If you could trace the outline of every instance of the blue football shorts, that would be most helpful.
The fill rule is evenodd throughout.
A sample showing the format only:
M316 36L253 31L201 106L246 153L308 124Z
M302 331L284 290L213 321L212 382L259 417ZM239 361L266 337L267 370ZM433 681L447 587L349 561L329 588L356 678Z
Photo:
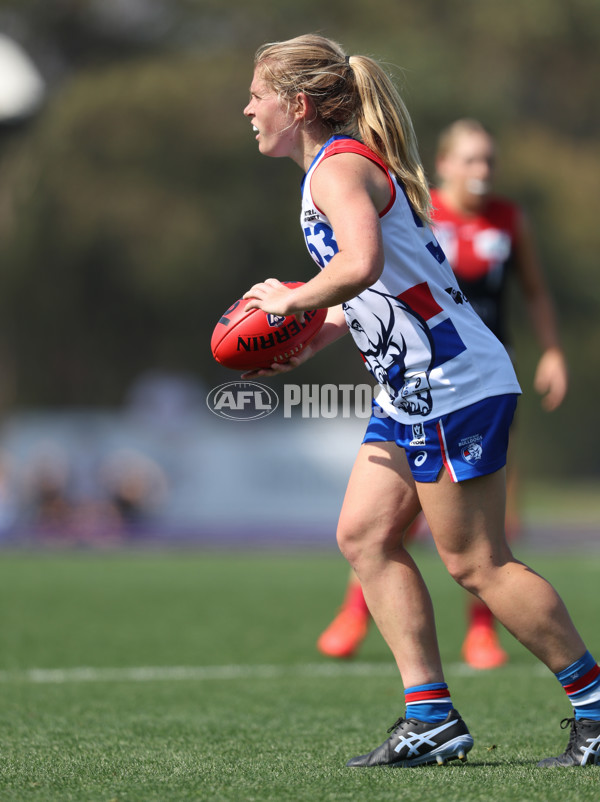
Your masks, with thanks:
M447 470L454 483L496 472L506 464L509 430L515 411L518 397L515 393L488 398L435 419L407 424L397 422L391 418L373 401L374 411L369 421L363 443L394 442L405 450L411 472L415 481L428 483L436 481L443 467Z

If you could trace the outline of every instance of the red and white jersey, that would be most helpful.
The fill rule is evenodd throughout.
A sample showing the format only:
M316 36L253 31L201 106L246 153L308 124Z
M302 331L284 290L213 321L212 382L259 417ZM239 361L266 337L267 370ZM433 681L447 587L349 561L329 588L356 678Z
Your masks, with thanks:
M389 204L380 214L385 258L383 273L373 285L343 305L348 326L367 367L382 388L377 401L398 422L411 423L441 416L491 396L521 392L507 351L473 310L461 291L444 253L432 232L413 211L402 186L370 149L349 137L335 136L327 142L316 156L303 181L301 223L309 252L320 267L324 267L339 251L330 221L317 206L311 194L311 179L322 160L343 152L359 153L380 166L388 177L391 196Z
M461 289L482 319L503 343L507 345L507 333L505 329L505 293L511 268L515 244L518 234L521 211L517 205L505 199L493 196L488 198L481 210L471 215L456 211L446 204L438 190L433 189L431 193L433 208L434 231L452 267Z

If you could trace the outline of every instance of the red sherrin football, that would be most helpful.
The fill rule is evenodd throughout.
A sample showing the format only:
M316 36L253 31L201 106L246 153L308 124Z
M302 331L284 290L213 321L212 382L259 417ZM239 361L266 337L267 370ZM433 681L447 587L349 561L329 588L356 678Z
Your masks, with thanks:
M298 323L294 315L282 316L268 314L259 309L243 312L248 300L238 299L223 314L214 329L211 340L211 349L214 357L221 365L235 370L246 371L267 367L276 362L284 362L301 351L319 331L326 317L327 309L305 311L302 323ZM292 288L301 286L304 282L292 281L281 282Z

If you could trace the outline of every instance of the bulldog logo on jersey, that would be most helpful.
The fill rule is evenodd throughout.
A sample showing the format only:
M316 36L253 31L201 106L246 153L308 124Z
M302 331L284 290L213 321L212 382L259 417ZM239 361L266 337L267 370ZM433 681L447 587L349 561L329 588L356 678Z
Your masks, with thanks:
M395 405L410 415L427 415L433 410L429 378L429 373L434 361L433 353L434 349L431 334L426 322L403 300L370 288L343 305L346 320L354 340L368 368L379 384L387 390ZM409 377L405 377L406 369L405 357L409 351L414 363L422 366L422 370Z
M451 319L439 305L433 296L427 282L421 282L395 297L371 287L343 306L348 326L368 369L389 394L395 406L409 415L429 415L433 409L431 374L433 370L461 354L466 348ZM407 375L406 354L410 354L411 371Z
M483 452L482 441L483 439L481 435L477 434L460 441L458 445L459 445L461 456L467 463L472 464L476 463L481 459Z

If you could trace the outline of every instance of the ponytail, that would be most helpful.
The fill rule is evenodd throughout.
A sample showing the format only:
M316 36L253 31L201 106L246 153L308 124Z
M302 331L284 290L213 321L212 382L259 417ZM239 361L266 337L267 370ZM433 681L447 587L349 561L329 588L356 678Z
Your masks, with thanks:
M376 153L403 184L414 211L425 222L430 222L431 204L428 185L418 152L417 141L410 115L392 80L375 60L366 56L347 56L339 44L322 36L309 34L283 42L264 45L256 54L255 64L261 68L263 77L283 99L291 100L297 93L305 93L313 102L319 119L334 134L344 134L360 141Z

